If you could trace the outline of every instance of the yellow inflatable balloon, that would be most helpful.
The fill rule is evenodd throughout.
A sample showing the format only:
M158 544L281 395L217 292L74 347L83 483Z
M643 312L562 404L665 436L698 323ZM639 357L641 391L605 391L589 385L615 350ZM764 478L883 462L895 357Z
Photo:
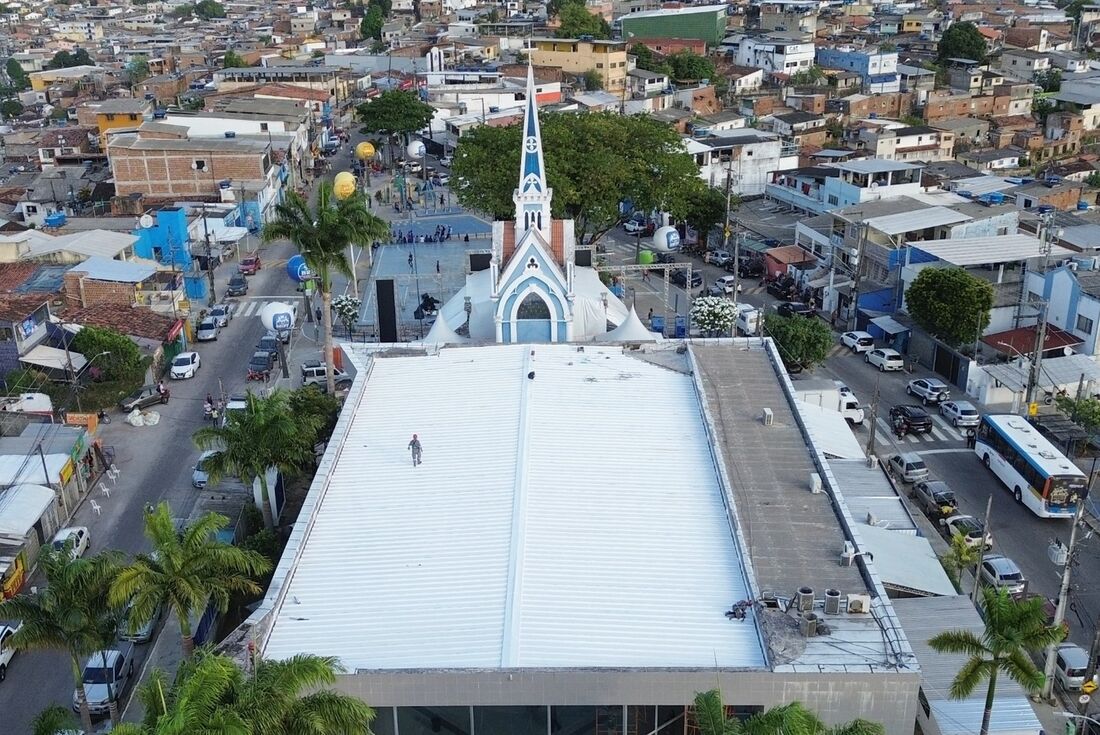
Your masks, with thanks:
M354 175L349 172L339 172L334 179L333 190L336 197L340 199L344 199L352 195L356 190L356 180Z
M360 160L364 160L372 158L375 154L376 150L372 143L365 141L358 144L355 149L356 155Z

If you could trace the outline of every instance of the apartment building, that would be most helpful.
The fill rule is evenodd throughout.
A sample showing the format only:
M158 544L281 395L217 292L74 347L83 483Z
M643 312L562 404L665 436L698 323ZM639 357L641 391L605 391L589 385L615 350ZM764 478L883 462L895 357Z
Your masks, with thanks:
M623 91L626 85L627 67L627 57L626 44L614 41L581 39L533 38L530 41L530 54L532 63L537 66L550 66L560 68L563 72L576 75L595 70L601 78L604 90L614 93Z
M700 171L700 177L711 186L724 187L728 178L733 192L741 196L753 196L763 194L774 170L795 167L798 162L797 147L784 141L775 133L750 129L735 129L714 134L701 138L685 138L685 145L689 153L693 155Z
M1000 60L1000 70L1018 79L1029 81L1035 80L1036 76L1051 69L1051 59L1049 54L1025 49L1005 48L1002 52Z
M896 50L883 51L878 46L861 49L851 46L819 47L816 52L817 65L830 69L837 69L853 72L859 75L863 92L872 94L900 92L900 77L898 73L898 55Z
M871 152L877 158L890 161L916 161L929 162L953 159L955 140L954 133L925 126L907 126L900 124L890 124L878 126L869 124L859 131L858 148Z
M638 39L671 37L675 38L700 40L712 45L718 44L726 34L727 4L718 5L694 5L675 8L671 7L634 12L620 17L623 38Z
M762 69L767 73L793 74L810 68L815 62L815 44L811 41L802 40L802 34L766 34L758 35L736 34L726 38L721 45L726 55L738 65Z
M922 190L920 181L922 164L866 158L823 166L774 170L764 192L767 197L808 213L819 214L858 204L919 194Z

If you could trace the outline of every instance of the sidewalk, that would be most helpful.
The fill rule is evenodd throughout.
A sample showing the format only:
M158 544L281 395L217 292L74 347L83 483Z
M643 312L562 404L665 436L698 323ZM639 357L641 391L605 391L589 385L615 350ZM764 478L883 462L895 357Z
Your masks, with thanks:
M141 723L146 713L141 698L133 695L147 681L153 669L162 669L168 674L168 681L172 681L176 671L183 658L181 643L181 632L178 620L174 614L166 613L161 626L150 644L151 648L141 669L136 684L131 689L131 695L121 717L124 722Z

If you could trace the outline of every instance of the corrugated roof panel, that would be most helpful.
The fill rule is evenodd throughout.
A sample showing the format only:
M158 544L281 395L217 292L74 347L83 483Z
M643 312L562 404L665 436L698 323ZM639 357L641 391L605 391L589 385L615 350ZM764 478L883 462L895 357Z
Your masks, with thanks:
M950 224L954 224L971 220L969 216L944 207L925 207L913 211L870 218L865 221L873 228L887 235L896 235Z
M912 241L906 244L953 265L962 266L994 264L1020 261L1041 256L1042 242L1034 236L1021 234L1012 234L983 237L957 238L938 240ZM1055 259L1072 256L1074 252L1057 245L1051 245L1049 255ZM918 216L922 213L914 213Z

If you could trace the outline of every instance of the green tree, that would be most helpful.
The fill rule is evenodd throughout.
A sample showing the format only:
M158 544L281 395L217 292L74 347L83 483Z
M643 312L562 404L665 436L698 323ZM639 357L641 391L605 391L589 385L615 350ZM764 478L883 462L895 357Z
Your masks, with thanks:
M118 558L112 554L102 554L92 557L72 558L71 546L55 549L48 545L42 547L38 557L38 567L45 580L45 584L39 584L33 593L25 593L0 602L0 617L22 621L22 626L9 641L16 650L52 649L64 651L68 656L74 682L80 719L85 732L93 732L91 718L83 683L83 659L96 650L110 646L117 630L118 611L108 604L108 590L118 570Z
M833 335L828 326L819 319L800 316L785 317L775 313L770 313L765 316L764 325L764 333L774 339L779 353L788 369L794 372L812 368L825 360L833 343Z
M700 179L689 190L686 202L674 205L671 209L673 214L684 219L698 234L701 246L708 247L709 233L717 226L724 223L726 214L726 197L723 191L709 186ZM737 197L731 197L731 208L736 207Z
M1042 91L1046 93L1054 93L1060 91L1062 80L1062 70L1057 68L1052 68L1035 73L1034 78L1034 82L1041 87Z
M974 22L964 21L952 24L943 34L938 46L937 60L942 63L951 58L963 58L973 60L980 64L985 62L988 51L987 43Z
M5 66L6 73L12 85L17 91L21 91L30 87L30 83L29 76L16 59L9 58Z
M89 361L96 356L95 366L102 370L106 380L130 380L145 367L138 346L127 336L111 328L85 326L73 337L70 349L85 356Z
M78 48L71 53L63 50L56 53L46 65L44 69L51 70L86 65L95 65L94 61L89 55L87 51Z
M1086 185L1093 188L1100 188L1100 171L1094 171L1089 174L1085 180Z
M823 69L815 64L811 66L807 69L796 72L790 75L789 80L790 85L795 86L821 86L826 80L826 75Z
M23 113L24 107L17 99L5 99L0 104L0 115L4 119L11 119L17 117Z
M559 17L563 8L569 5L577 5L584 6L584 0L549 0L546 5L547 16L550 18Z
M905 294L907 309L913 318L923 329L952 346L957 346L972 342L988 327L994 296L994 290L991 284L973 276L960 267L947 268L925 267L911 283Z
M217 539L216 534L230 524L226 517L210 512L179 530L166 502L156 508L144 516L144 532L152 547L152 553L139 555L118 573L110 589L110 603L118 608L130 603L129 619L134 626L150 620L158 608L167 609L176 615L181 630L183 655L189 658L195 650L190 616L211 601L223 614L228 609L231 596L238 593L259 594L263 589L253 579L268 572L271 564L259 554L232 546Z
M237 476L248 486L259 480L263 503L261 508L266 528L274 525L270 512L269 493L266 476L267 469L274 467L285 475L295 474L312 461L313 441L318 428L309 417L296 417L289 409L287 392L276 391L264 398L248 392L245 410L227 412L225 424L219 427L207 426L195 432L193 439L199 448L217 450L204 464L212 485L227 476Z
M231 49L227 50L223 58L223 68L246 68L250 65L235 51Z
M143 55L138 55L133 58L127 66L127 72L131 86L135 85L145 80L149 76L150 72L148 58Z
M559 15L560 26L554 34L559 38L578 38L582 36L591 36L596 39L608 39L611 35L610 25L601 17L589 12L583 3L569 3L561 8Z
M311 446L319 442L327 441L335 427L339 411L339 401L333 394L322 393L317 386L309 384L291 392L288 401L289 408L293 416L300 420L303 426L310 428L315 428L309 442Z
M717 689L695 695L693 714L701 735L885 735L885 729L879 724L867 720L859 719L831 728L825 725L813 712L797 701L774 707L743 720L736 717L727 718L725 706Z
M350 197L339 199L334 195L332 183L325 181L317 189L316 208L311 208L308 201L293 191L275 207L275 217L264 225L261 236L265 242L284 238L293 242L317 280L322 299L322 313L325 343L324 354L328 366L327 385L329 394L335 393L333 364L332 276L337 273L352 279L357 278L347 253L351 245L369 247L374 241L386 238L390 233L389 225L370 211L362 194L358 191Z
M367 7L377 7L381 10L384 17L388 17L390 15L392 8L392 0L370 0Z
M985 680L988 684L980 735L988 735L998 676L1003 673L1030 693L1043 687L1044 676L1033 663L1029 655L1061 640L1064 634L1062 629L1048 625L1043 598L1039 596L1019 600L1011 597L1005 590L986 586L982 593L985 628L981 635L969 630L945 631L932 638L928 643L936 652L964 654L969 657L955 677L950 688L950 696L955 699L965 699Z
M194 7L194 14L198 17L204 20L208 20L216 18L225 18L227 14L223 5L215 0L199 0Z
M77 731L80 725L69 709L58 704L44 709L36 715L31 724L31 735L60 735Z
M1100 428L1100 400L1089 397L1078 399L1067 396L1057 396L1054 402L1060 411L1070 417L1072 421L1091 433Z
M679 81L694 81L715 78L715 64L709 59L685 49L666 57L671 73L672 78Z
M1042 124L1045 124L1048 115L1057 109L1057 101L1046 97L1035 96L1033 103L1032 112L1034 116L1038 118ZM1027 164L1021 162L1021 166Z
M964 536L956 534L952 536L948 551L940 557L941 564L957 590L962 592L962 575L964 571L973 569L978 561L978 548L968 544Z
M251 735L251 727L232 706L235 691L242 679L241 671L229 658L200 651L196 656L182 662L177 670L174 683L170 683L164 671L159 669L153 670L148 681L135 691L135 697L143 703L144 717L141 724L124 723L112 730L112 735L189 735L194 732L208 735Z
M1092 0L1071 0L1073 1L1063 5L1062 8L1066 15L1074 19L1074 21L1080 21L1080 16L1084 6L1093 4Z
M628 198L640 211L665 210L698 180L698 168L674 129L648 116L624 116L610 112L584 114L554 113L540 115L546 172L549 184L554 189L553 217L575 219L576 234L582 242L593 243L617 224L620 217L619 202ZM507 127L479 126L461 136L452 166L452 180L468 182L455 192L463 206L503 219L512 218L514 207L512 197L520 167L521 125L517 123Z
M386 135L391 141L398 136L406 137L427 127L435 114L434 108L420 100L414 92L399 90L388 90L368 102L358 106L356 113L365 133L378 133Z
M368 39L381 40L382 29L385 22L385 18L381 8L376 5L370 5L361 22L360 27L361 39Z
M581 75L583 81L584 89L587 91L594 91L603 89L603 78L599 71L595 69L589 69Z

